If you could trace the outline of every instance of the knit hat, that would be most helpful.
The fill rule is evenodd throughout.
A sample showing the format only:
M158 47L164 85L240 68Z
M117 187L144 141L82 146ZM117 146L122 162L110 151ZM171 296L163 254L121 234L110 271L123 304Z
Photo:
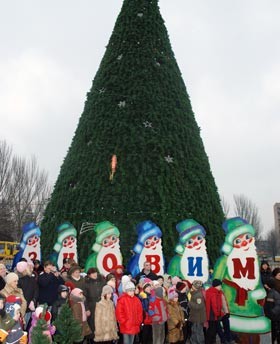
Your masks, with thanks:
M194 280L192 284L192 286L196 289L200 289L203 285L202 281L198 280Z
M5 278L6 284L9 284L16 280L18 281L19 278L17 274L12 272L8 273L10 274L7 274Z
M187 285L183 282L179 282L181 281L177 282L176 286L176 290L178 291L182 291Z
M222 281L218 279L214 279L212 282L212 286L215 287L222 285Z
M127 282L124 287L124 290L125 292L135 290L135 285L131 282Z
M126 284L131 281L129 276L125 275L123 275L121 279L122 289L124 290Z
M152 284L152 280L146 277L144 278L142 278L140 284L141 282L142 288L143 289L144 289L148 286L151 286Z
M181 254L184 252L185 248L184 246L187 240L196 235L200 234L204 237L206 234L204 227L199 224L199 223L192 219L187 219L180 222L176 225L176 229L179 233L179 243L175 248L175 252Z
M77 297L80 297L80 293L83 292L82 289L78 288L74 288L71 292L71 295L73 295Z
M28 263L23 261L21 261L17 263L16 268L17 272L22 273L26 270L28 269Z
M234 217L236 218L232 218L225 220L222 226L225 233L226 234L224 243L222 247L222 251L226 254L229 255L233 248L233 242L235 238L242 234L249 233L253 236L255 236L255 230L253 226L249 224L246 220L240 217Z
M16 297L15 295L9 295L11 296L7 296L5 306L5 311L13 318L15 314L15 312L21 308L21 305L22 301L20 297Z
M178 293L176 292L174 288L170 288L168 291L168 300L172 300L177 297L178 297Z
M36 235L40 236L41 235L41 231L39 227L37 226L35 222L31 222L26 224L22 227L22 230L23 232L21 241L20 246L21 249L24 249L28 240L31 236Z
M63 241L69 236L73 236L75 237L77 236L77 232L74 226L69 222L64 222L56 228L56 230L58 234L57 240L53 248L54 251L56 252L60 252L60 249L61 251Z
M140 254L144 246L145 241L150 237L155 236L159 238L163 237L162 236L162 233L160 229L156 224L149 220L147 220L137 224L136 229L138 236L137 242L133 249L133 250L136 254Z
M96 237L95 242L92 247L92 250L96 252L99 252L102 246L102 243L105 238L114 234L115 235L118 237L120 236L120 233L118 228L110 222L108 221L102 221L104 222L100 222L95 225L94 230L96 233Z
M112 294L113 292L112 286L111 288L109 285L104 285L106 286L103 286L101 295L103 296L107 294Z

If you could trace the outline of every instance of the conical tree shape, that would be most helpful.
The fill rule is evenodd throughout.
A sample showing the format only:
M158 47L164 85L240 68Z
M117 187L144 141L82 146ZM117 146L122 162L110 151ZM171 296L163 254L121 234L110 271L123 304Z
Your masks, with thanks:
M156 0L125 0L117 20L106 51L94 80L70 148L64 161L42 224L43 231L42 242L45 255L50 252L56 239L55 226L66 220L72 222L78 230L85 221L95 223L105 220L113 222L121 231L121 248L126 262L131 248L135 243L135 225L141 221L151 219L162 228L164 252L168 260L173 254L173 250L179 236L175 229L176 223L186 218L193 218L206 227L208 251L213 260L218 254L222 235L221 226L223 215L217 190L200 135L200 130L195 120L188 95L171 47L166 29ZM79 236L79 251L82 264L90 252L90 248L94 240L94 233L91 231ZM117 169L110 181L111 159L114 154L117 158Z

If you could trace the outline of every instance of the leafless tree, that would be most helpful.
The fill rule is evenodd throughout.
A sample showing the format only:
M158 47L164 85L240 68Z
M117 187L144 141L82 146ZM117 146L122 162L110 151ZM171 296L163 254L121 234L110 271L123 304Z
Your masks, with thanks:
M6 141L1 140L0 143L0 195L1 201L3 197L4 198L5 187L7 184L10 178L11 174L11 165L12 151L12 147L7 145Z
M221 203L223 211L225 218L227 218L230 210L230 204L226 201L224 197L221 198Z
M39 169L37 161L35 157L28 159L13 155L12 148L4 141L0 141L0 228L0 233L8 230L15 240L19 240L21 235L21 228L24 223L31 220L39 223L43 216L43 212L50 195L51 189L48 180L48 176L45 171ZM7 227L9 223L9 230Z
M49 198L50 192L50 188L48 184L48 177L46 172L39 169L36 158L34 156L28 161L27 159L15 156L12 160L12 174L10 179L7 193L8 195L8 201L11 206L12 212L12 216L16 224L19 236L20 236L20 230L25 221L26 214L32 212L34 221L37 222L41 219L43 211L45 207L45 201Z
M268 232L268 233L266 237L267 243L268 241L268 246L270 250L271 254L273 258L280 253L280 247L279 234L277 230L273 228Z
M243 218L255 228L256 232L256 240L260 239L262 231L262 224L261 219L259 215L259 211L256 205L250 200L245 196L241 194L242 195L235 195L233 196L234 200L234 212L236 216L239 216Z

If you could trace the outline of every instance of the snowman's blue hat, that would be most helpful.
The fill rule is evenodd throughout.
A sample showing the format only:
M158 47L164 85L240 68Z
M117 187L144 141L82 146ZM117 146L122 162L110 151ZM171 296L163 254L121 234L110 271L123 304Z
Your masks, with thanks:
M160 229L155 223L150 220L147 220L140 223L136 225L136 230L138 234L138 239L136 244L133 249L133 250L136 254L140 254L143 248L145 242L149 237L156 236L159 238L162 237L162 233Z

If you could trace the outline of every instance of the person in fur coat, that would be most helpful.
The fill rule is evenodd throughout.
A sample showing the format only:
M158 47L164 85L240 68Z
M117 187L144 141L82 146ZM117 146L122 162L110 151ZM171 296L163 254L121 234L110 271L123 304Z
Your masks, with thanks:
M85 308L85 298L82 290L78 288L75 288L71 291L70 296L70 305L74 318L80 323L82 330L82 337L84 337L89 336L92 332L88 324L87 319L89 315L89 313Z
M175 288L170 288L168 292L168 301L169 299L167 306L169 317L167 321L168 327L168 337L169 343L175 343L179 344L183 343L183 327L185 322L184 317L184 315L179 303L178 302L178 295L175 290Z
M113 290L109 285L105 285L102 290L101 296L101 300L96 304L95 315L94 320L95 318L95 336L94 341L109 344L113 343L113 341L118 339L117 329L117 324L116 320L115 309L113 302L111 299Z

